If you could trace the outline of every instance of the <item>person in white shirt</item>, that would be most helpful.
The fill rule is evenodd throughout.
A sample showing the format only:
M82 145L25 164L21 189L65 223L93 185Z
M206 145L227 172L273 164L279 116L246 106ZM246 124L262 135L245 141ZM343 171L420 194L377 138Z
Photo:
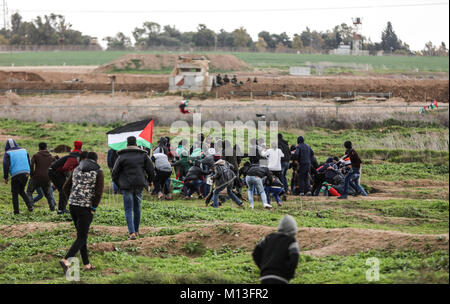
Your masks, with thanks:
M271 144L271 148L261 152L261 156L266 157L267 159L267 166L270 171L276 176L281 179L281 173L282 169L281 164L281 158L285 156L284 155L282 151L278 147L278 145L276 141Z

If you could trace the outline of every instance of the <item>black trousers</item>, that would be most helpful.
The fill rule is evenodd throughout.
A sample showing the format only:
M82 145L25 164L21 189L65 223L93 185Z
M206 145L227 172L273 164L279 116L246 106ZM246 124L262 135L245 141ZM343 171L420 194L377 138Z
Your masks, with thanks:
M33 207L33 204L25 192L25 188L28 180L28 175L27 173L23 173L15 176L11 178L11 184L12 200L14 212L14 214L19 214L19 203L18 196L20 195L24 201L29 211L32 211Z
M69 205L69 209L77 232L77 237L75 241L72 245L65 257L67 259L75 256L78 251L80 252L84 266L85 265L89 264L88 254L87 247L87 241L90 225L93 219L93 215L91 212L90 208Z
M309 175L311 164L309 163L300 163L299 166L298 171L298 175L299 181L298 179L299 187L299 192L301 193L305 193L310 192L310 184Z
M52 181L59 193L59 195L58 210L62 211L66 209L67 202L67 198L62 188L66 180L66 176L62 173L61 172L57 172L52 176L51 177Z
M261 280L261 284L287 284L287 283L280 280L279 280L272 278L269 278Z
M155 185L155 190L157 194L163 191L165 195L169 194L169 190L166 184L167 179L170 178L172 172L156 170Z

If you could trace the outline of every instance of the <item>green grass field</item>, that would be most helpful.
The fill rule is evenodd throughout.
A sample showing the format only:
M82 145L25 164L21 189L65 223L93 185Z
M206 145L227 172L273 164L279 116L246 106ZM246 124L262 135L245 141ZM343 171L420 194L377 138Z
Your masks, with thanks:
M421 72L449 72L449 57L425 57L417 56L413 57L403 56L349 56L306 54L252 53L231 53L254 68L265 69L278 69L286 72L290 66L295 66L302 65L306 62L323 62L365 64L370 64L375 72L411 72L417 69ZM125 54L132 53L157 53L155 52L104 51L56 51L52 52L34 52L12 53L0 53L0 66L19 66L72 65L76 66L85 65L102 65L110 62Z
M111 193L111 179L105 163L107 147L105 133L114 127L85 124L22 122L0 118L0 133L4 137L12 136L33 155L40 141L47 141L50 149L60 144L70 144L75 140L83 140L83 149L100 153L99 161L106 175L105 193L94 219L89 239L91 261L98 270L80 274L83 283L258 283L258 270L251 258L251 250L262 235L258 232L275 229L282 215L289 214L296 218L300 232L299 242L301 254L293 283L366 283L367 257L377 257L380 262L380 283L449 283L448 235L449 231L449 206L448 127L394 127L381 129L331 131L318 128L312 128L301 132L314 150L320 162L333 155L343 155L342 143L347 139L354 142L364 161L362 184L371 192L368 198L356 197L343 202L334 198L290 197L282 206L270 211L263 209L259 200L255 202L256 209L239 209L229 200L220 209L206 208L202 200L195 199L187 201L176 196L170 201L158 201L146 191L142 205L142 236L135 242L128 241L121 197ZM0 183L0 283L67 283L58 263L74 239L75 232L69 216L59 216L49 211L45 200L38 202L33 213L27 213L24 203L20 201L21 215L13 216L9 185ZM283 130L284 137L292 144L300 133L295 130ZM154 138L167 134L168 129L155 126ZM396 157L400 153L418 153L421 159ZM332 236L340 229L350 229L337 238ZM420 145L434 153L420 154ZM4 141L0 141L0 157L2 157ZM379 149L373 149L375 143L385 143ZM362 250L356 248L366 241L368 245ZM322 250L331 250L326 254L313 254ZM398 152L398 146L402 146L403 152ZM321 235L312 237L319 230Z

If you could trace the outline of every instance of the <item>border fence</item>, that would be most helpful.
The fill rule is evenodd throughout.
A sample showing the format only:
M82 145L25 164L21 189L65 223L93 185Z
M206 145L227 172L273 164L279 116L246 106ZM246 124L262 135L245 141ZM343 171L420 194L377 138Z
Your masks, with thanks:
M211 104L190 106L192 112L202 114L202 120L214 120L219 122L240 120L242 121L255 120L278 121L281 126L297 127L302 121L310 125L320 125L320 123L315 123L313 119L320 121L333 119L346 121L350 123L354 122L372 120L382 120L398 116L403 120L429 120L434 116L430 113L442 113L448 116L449 106L440 104L438 108L425 113L418 113L423 106L415 105L364 104L359 105L353 104L348 104L288 105L222 105L212 102ZM120 121L127 122L153 117L157 120L159 125L169 126L173 121L182 120L188 121L192 120L192 115L181 114L175 105L144 105L134 106L105 104L107 105L87 105L83 104L77 105L41 105L37 104L29 105L10 105L0 105L0 118L5 118L29 121L76 122L86 122L100 124L106 124Z

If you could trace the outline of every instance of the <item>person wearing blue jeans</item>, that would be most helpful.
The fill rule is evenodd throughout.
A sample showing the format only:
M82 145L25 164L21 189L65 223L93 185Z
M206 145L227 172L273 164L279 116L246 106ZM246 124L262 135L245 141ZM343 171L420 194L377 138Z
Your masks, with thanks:
M219 195L222 190L226 189L227 191L228 197L232 199L238 206L242 208L243 204L241 200L233 193L233 189L234 181L237 177L232 169L232 167L225 159L220 159L214 163L214 173L213 177L212 177L214 181L216 186L212 193L212 198L213 202L212 207L217 208L219 207Z
M129 235L139 235L139 230L141 215L142 190L122 190L123 199L124 203L125 216L127 224Z
M43 189L40 187L36 189L37 194L34 198L33 196L33 202L35 203L37 202L44 197ZM53 188L51 191L52 195L53 193Z
M256 192L261 195L262 203L263 201L263 206L266 208L270 208L272 207L268 202L265 190L263 185L262 178L257 176L251 176L247 175L246 178L246 183L248 187L248 198L250 206L253 210L254 206L254 202L253 193Z
M155 170L152 162L148 155L146 150L140 149L137 145L137 139L133 136L127 137L127 148L118 151L118 157L111 172L113 182L118 186L123 196L125 216L127 224L130 239L134 241L139 234L139 229L141 210L142 192L144 188L148 189L148 185L155 179Z
M360 172L360 168L351 168L350 170L345 177L344 182L344 191L343 195L347 198L349 186L353 188L357 194L362 194L363 196L367 196L366 192L359 183Z
M266 179L265 192L267 197L267 201L269 205L270 203L270 194L272 194L276 201L278 206L282 206L281 202L280 195L284 190L283 185L279 178L275 176L274 175L272 182L268 183Z
M367 196L366 192L359 183L360 171L360 167L362 162L357 152L352 148L352 144L350 141L346 141L343 146L347 149L343 158L349 157L351 162L352 167L346 175L344 181L344 193L337 199L346 199L348 196L348 187L350 186L356 190L356 194L362 194L363 196Z
M265 192L267 197L267 201L269 205L270 203L270 194L272 194L276 201L279 206L281 206L281 199L279 195L282 193L284 189L281 187L276 187L266 186L265 188Z
M240 208L243 204L240 200L234 193L232 190L233 190L233 184L232 179L231 183L222 185L217 188L213 190L213 193L212 198L213 202L212 206L215 208L218 208L219 206L219 196L220 192L226 188L227 190L228 197L232 199Z
M198 194L198 195L203 196L205 195L204 182L199 179L194 179L196 180L189 180L185 181L184 185L186 188L186 196L189 197L195 192L199 193Z

